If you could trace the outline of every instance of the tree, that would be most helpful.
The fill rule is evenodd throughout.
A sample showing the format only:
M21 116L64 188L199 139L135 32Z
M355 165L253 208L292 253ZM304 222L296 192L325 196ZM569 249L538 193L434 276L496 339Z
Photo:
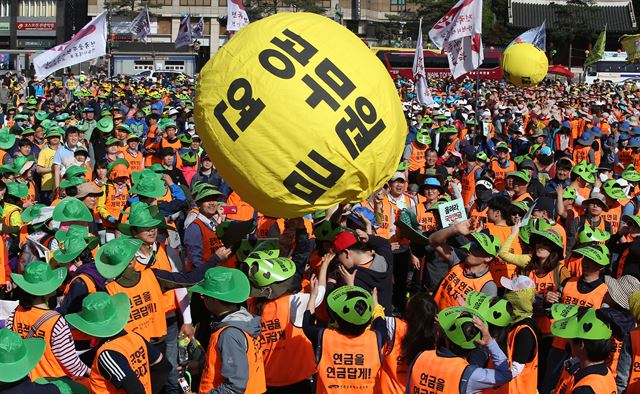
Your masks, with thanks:
M325 8L318 6L314 0L251 0L244 3L250 22L261 19L278 12L278 8L281 7L289 8L294 12L307 12L320 14L324 14L327 10Z
M154 1L138 0L106 0L104 4L104 8L107 9L111 8L111 13L114 15L133 17L136 15L146 6L150 9L155 9L160 8L163 6Z
M594 23L589 23L598 18L598 7L594 6L594 0L588 0L584 1L578 0L574 0L561 5L553 3L550 5L555 15L555 20L553 24L553 28L549 33L550 38L555 42L555 46L562 48L568 47L568 65L571 67L573 54L571 53L574 41L579 40L584 40L588 41L594 38L595 34L600 32L594 30ZM580 58L585 58L585 56L577 56ZM576 23L576 21L582 21L582 23ZM601 25L604 27L604 20Z

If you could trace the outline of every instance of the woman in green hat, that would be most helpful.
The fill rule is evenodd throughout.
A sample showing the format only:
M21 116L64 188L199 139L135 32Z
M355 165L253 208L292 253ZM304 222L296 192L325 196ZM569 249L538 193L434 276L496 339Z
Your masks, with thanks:
M22 200L28 196L29 191L28 186L17 182L11 182L6 184L6 191L2 200L2 214L3 226L21 226L22 224L21 214L23 209L23 204ZM17 233L13 235L17 237Z
M170 364L165 360L160 351L137 333L124 330L130 315L130 301L125 293L120 293L110 296L104 292L97 292L86 297L82 302L82 308L76 313L68 314L66 317L75 328L91 337L99 339L89 378L89 385L93 394L104 394L120 392L133 393L154 393L159 392L167 378L171 368Z
M634 215L624 215L621 221L621 225L617 234L613 235L612 240L607 244L610 248L612 253L618 254L620 256L614 263L612 270L612 276L619 278L625 275L633 275L640 278L640 264L630 263L640 261L640 216Z
M43 385L35 383L30 379L29 374L37 365L45 353L46 343L42 338L34 338L24 339L18 334L8 329L4 328L0 330L0 368L3 372L0 375L0 394L60 394L60 392L53 384L47 384Z
M427 392L433 388L445 392L474 393L495 388L509 382L512 376L507 358L497 343L491 336L486 323L471 309L463 307L450 307L439 312L437 320L441 329L438 336L438 343L436 349L423 351L414 359L410 367L409 378L406 392ZM481 348L490 355L494 368L481 368L469 363L466 358L476 348Z
M50 309L50 303L67 276L67 269L63 267L54 270L46 263L38 261L25 266L24 274L11 273L11 278L19 289L19 306L10 315L6 323L6 327L18 333L24 338L29 338L35 336L42 337L46 343L46 349L43 357L30 375L33 380L43 377L60 377L65 376L88 377L89 369L78 357L74 345L69 326L64 318L56 311Z
M585 222L583 227L577 236L576 244L575 248L577 249L582 247L591 246L598 244L606 244L612 235L603 229L591 227L588 222ZM573 277L580 277L582 273L582 264L583 256L579 254L568 252L567 257L564 262L564 265L569 271Z

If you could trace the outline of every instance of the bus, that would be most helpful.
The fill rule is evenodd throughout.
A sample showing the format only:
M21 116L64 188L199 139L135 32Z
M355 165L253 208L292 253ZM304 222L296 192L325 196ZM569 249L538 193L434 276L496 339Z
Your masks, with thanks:
M596 80L603 81L609 81L615 83L622 83L640 78L640 64L635 64L627 63L627 56L626 52L613 52L605 51L603 57L597 62L587 67L585 71L585 84L593 84Z
M373 52L382 62L392 77L401 76L405 78L413 78L412 68L414 59L415 49L409 48L394 48L372 47ZM424 53L425 71L427 79L439 79L451 76L447 55L435 50L425 49ZM502 51L494 50L484 50L484 61L477 70L472 71L465 75L475 78L478 73L480 79L502 80L503 76L500 64Z

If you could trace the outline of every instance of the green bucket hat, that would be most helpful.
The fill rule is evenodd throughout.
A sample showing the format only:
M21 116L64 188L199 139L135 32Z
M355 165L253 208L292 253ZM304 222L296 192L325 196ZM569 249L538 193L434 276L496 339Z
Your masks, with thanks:
M120 140L114 137L110 137L106 140L105 145L105 146L109 146L119 144L120 142Z
M142 244L142 241L129 237L121 237L111 240L99 248L95 260L97 269L100 274L107 279L113 279L119 276L126 268L129 265Z
M13 147L15 143L16 139L16 135L9 133L9 130L5 128L1 128L3 129L0 129L0 149L5 150L7 150Z
M373 297L368 291L356 286L342 286L330 293L327 299L327 305L330 311L336 316L348 323L358 326L368 325L372 317L373 307Z
M130 194L137 194L137 195L155 199L164 196L166 193L166 185L160 174L156 174L155 172L146 170L132 174L132 178L134 183L130 190L129 189Z
M421 144L426 145L430 145L432 142L430 135L429 135L428 131L424 130L419 130L416 135L416 141Z
M511 323L512 319L511 313L509 311L510 308L508 300L492 297L482 292L470 291L466 297L466 307L471 309L481 316L489 323L499 327L506 327Z
M624 179L630 182L639 182L640 180L640 173L638 172L633 164L629 164L622 173L621 176Z
M190 151L185 153L180 156L184 164L191 165L195 165L197 160L197 158L195 154L192 152Z
M578 243L582 244L596 242L605 242L610 239L611 235L610 233L604 230L597 228L592 228L587 220L585 222L584 227L578 234Z
M114 127L113 120L111 117L102 117L97 123L95 128L104 133L108 133L112 131Z
M28 128L23 129L21 133L22 136L26 136L35 134L35 130L33 128L29 127L26 127Z
M29 294L36 296L42 296L50 294L57 290L63 283L67 275L67 267L61 267L54 270L46 263L41 261L37 261L27 265L24 270L24 274L11 273L11 278L16 285Z
M249 296L250 292L250 284L246 275L241 270L218 266L207 270L203 280L189 289L190 292L197 293L229 303L239 304L245 302Z
M72 165L65 171L64 176L65 179L68 179L80 176L83 176L82 180L83 178L84 180L84 174L88 172L89 170L88 168L76 165Z
M74 381L67 377L60 377L56 378L52 377L43 377L35 380L34 383L41 384L51 384L55 386L61 394L89 394L89 391L86 387L79 383Z
M575 174L584 180L588 183L593 184L595 181L595 176L588 166L584 160L577 165L573 168L572 173Z
M634 215L624 215L623 214L622 219L627 221L628 224L632 224L639 228L640 228L640 216Z
M463 246L463 249L470 250L475 249L475 246L480 246L483 251L491 256L496 257L500 249L500 240L496 237L483 233L479 232L475 232L471 234L472 242L469 243Z
M10 182L6 184L7 188L7 194L21 199L27 197L29 192L29 189L27 185L17 182Z
M49 114L45 111L39 111L34 114L34 115L37 120L41 122L46 119L47 119L48 115Z
M51 129L47 130L45 134L45 138L52 138L56 137L61 138L62 136L62 130L58 127L52 127Z
M560 338L571 339L604 340L611 338L612 332L608 324L598 318L596 309L588 308L585 312L581 311L565 319L554 322L551 326L551 333L555 336Z
M339 226L334 226L330 221L326 220L318 224L313 228L313 233L318 241L329 242L333 240L336 235L345 230Z
M110 117L112 116L110 110L106 108L101 111L101 117ZM97 97L105 99L107 98L106 95L100 95Z
M83 177L76 176L69 179L64 179L66 180L61 181L59 187L62 189L66 189L71 187L78 186L86 182L85 178Z
M573 250L573 254L574 253L581 255L589 259L602 266L608 266L610 263L610 254L609 250L606 246L601 244L597 244L597 245L578 248Z
M46 205L38 203L30 206L24 210L21 214L21 218L24 223L29 223L33 221L33 220L41 215L41 210L46 207Z
M575 188L571 187L567 187L563 192L563 194L562 198L565 199L571 199L575 200L577 197L577 191Z
M68 230L60 230L55 233L55 237L58 242L58 248L54 251L53 256L57 262L64 264L68 263L74 260L86 249L93 250L98 244L98 239L95 237L90 235L87 227L78 225L71 225Z
M127 235L132 236L131 227L150 228L160 228L169 229L170 227L166 225L165 221L154 216L149 205L145 202L137 201L132 204L130 210L127 222L118 225L118 230Z
M614 180L608 180L603 184L602 189L604 194L610 198L614 200L618 200L627 199L628 197L624 192L621 185Z
M62 222L77 221L89 223L93 221L93 216L87 207L81 200L73 197L65 197L55 206L52 217L54 221Z
M163 123L161 128L163 132L165 130L168 128L177 128L177 125L175 121L169 119L164 122Z
M184 144L191 144L192 142L192 137L188 134L182 134L178 136L179 141Z
M252 285L259 288L270 286L275 283L284 281L292 277L296 271L295 263L289 258L284 257L268 258L263 258L269 255L263 252L255 252L248 256L244 261L248 267L248 277Z
M40 124L46 130L50 129L54 127L59 127L56 123L56 122L50 119L43 119Z
M27 114L22 113L17 115L12 118L17 121L18 120L28 121L29 119Z
M512 177L520 179L526 183L528 184L531 180L531 178L527 172L523 171L513 171L506 174L506 177Z
M152 165L145 168L145 170L161 174L169 171L160 164L158 163L156 163Z
M473 324L473 318L477 317L484 321L474 310L466 307L450 307L443 310L438 313L438 321L448 339L461 348L471 350L477 347L476 341L482 337L479 329L475 335L471 337L467 337L463 329L463 326L469 324Z
M237 260L243 262L253 253L258 252L266 254L270 258L274 258L279 257L279 238L264 238L260 239L242 239L236 253Z
M78 330L97 338L106 338L114 336L124 329L130 316L130 301L127 293L118 293L112 296L105 292L96 292L85 297L82 302L82 308L79 312L66 315L65 318L69 324Z
M398 219L395 223L395 225L402 229L402 232L409 240L417 245L428 245L429 242L427 237L425 237L420 228L420 226L414 213L407 209L403 209L400 213Z
M44 354L47 345L43 338L34 338L24 339L17 333L7 328L4 328L0 330L0 367L3 372L0 376L0 382L7 383L11 383L19 381L29 374L36 366Z
M554 245L558 249L559 257L562 259L564 256L564 244L563 240L562 235L558 233L559 232L552 228L548 228L542 231L535 229L531 231L530 242L535 243L536 241L531 239L531 237L537 237L548 241Z
M72 116L68 113L63 113L61 114L56 116L55 119L58 122L63 122L70 118Z
M16 171L16 174L22 175L31 169L36 163L34 157L30 155L31 156L21 156L14 158L13 165Z

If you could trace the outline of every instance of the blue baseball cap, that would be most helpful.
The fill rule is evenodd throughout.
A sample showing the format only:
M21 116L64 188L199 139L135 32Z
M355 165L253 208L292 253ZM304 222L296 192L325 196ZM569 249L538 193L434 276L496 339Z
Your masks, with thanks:
M429 186L436 187L441 189L442 187L441 183L440 182L437 178L431 177L425 179L423 185L425 186Z
M83 110L83 112L94 112L94 108L90 107L85 107Z
M551 148L549 146L545 146L540 149L540 153L541 155L550 156L553 154Z

